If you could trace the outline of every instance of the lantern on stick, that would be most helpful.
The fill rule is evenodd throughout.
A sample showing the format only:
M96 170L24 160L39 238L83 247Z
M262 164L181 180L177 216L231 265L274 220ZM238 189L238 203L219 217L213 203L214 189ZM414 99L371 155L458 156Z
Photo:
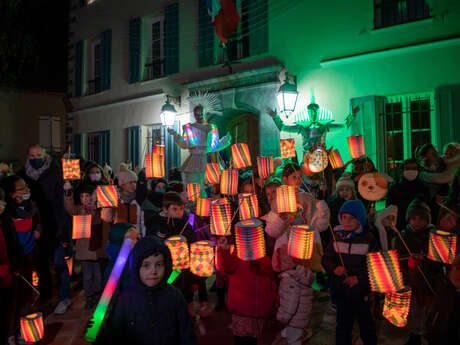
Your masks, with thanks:
M248 167L253 165L252 164L249 149L247 144L245 143L238 143L231 146L231 149L234 167L237 169L240 169Z
M72 256L67 256L69 257L65 257L65 261L68 269L69 275L70 276L72 275L73 269L73 260Z
M172 236L166 239L165 242L169 249L170 250L173 263L172 270L181 269L185 269L189 268L189 250L186 238L180 235Z
M256 194L246 193L243 193L239 194L239 208L240 220L243 220L253 218L258 218L259 216L259 208L257 196Z
M200 185L195 183L188 183L187 186L187 192L189 201L195 202L199 196L200 194Z
M220 188L221 194L226 195L236 195L238 192L238 171L235 169L227 169L222 171L220 183Z
M146 177L149 178L161 178L165 176L165 168L164 155L151 153L147 153L145 157L145 169Z
M102 186L97 186L96 193L97 199L97 203L99 207L118 207L118 193L116 187L112 185L106 185Z
M404 286L397 253L396 250L388 250L390 251L375 252L367 254L367 260L368 272L371 289L373 291L383 293L396 292L404 288Z
M37 342L43 338L44 334L43 316L42 313L34 313L20 318L20 324L21 334L23 338L26 342L33 343Z
M328 164L328 160L327 153L324 149L320 148L319 148L312 152L309 157L308 166L311 172L316 173L323 171L327 166Z
M257 260L265 256L265 246L264 233L261 220L254 219L249 219L238 222L235 226L235 240L237 251L237 256L241 259L245 261L250 261Z
M289 255L293 257L298 259L307 260L311 259L313 253L314 245L314 236L315 232L307 225L293 225L290 229L288 240L288 244L287 249Z
M295 142L294 138L289 138L287 139L280 139L280 143L281 155L282 158L291 158L296 157Z
M383 315L389 322L398 327L402 327L406 326L407 322L407 318L410 310L410 306L411 296L412 292L410 288L406 288L400 291L394 292L386 293L384 302L383 311Z
M164 156L165 154L165 146L163 145L153 145L153 148L152 153L155 154L161 155Z
M265 179L274 174L274 160L273 156L269 156L267 157L257 157L257 162L258 170L260 178Z
M76 180L80 179L80 163L79 159L62 159L62 163L63 177L64 180Z
M36 271L32 271L32 285L36 287L39 285L39 278Z
M295 187L286 185L281 185L283 186L278 187L276 191L276 199L277 211L278 213L293 212L297 212L297 201Z
M457 237L455 234L444 231L438 230L431 230L429 239L428 254L427 256L429 260L438 261L447 264L451 264L455 258L456 252Z
M196 214L199 216L205 217L209 217L210 213L211 205L211 199L209 198L202 198L198 197L197 199L196 208Z
M190 247L190 271L194 274L201 277L208 277L212 275L214 267L214 250L211 241L199 241L191 244Z
M344 167L344 164L342 159L338 150L336 149L331 152L329 156L329 161L333 170Z
M91 238L91 215L89 214L87 215L75 215L73 216L73 220L72 239L76 239Z
M220 200L221 201L214 201L211 206L211 219L210 230L212 235L216 235L221 236L229 235L230 233L229 229L231 224L231 212L230 205L226 200L225 202Z
M218 163L207 163L205 169L205 183L208 184L218 184L220 181L220 168Z
M351 136L347 138L348 142L348 146L350 154L350 156L354 159L356 159L365 156L365 150L363 138L360 134L355 136Z

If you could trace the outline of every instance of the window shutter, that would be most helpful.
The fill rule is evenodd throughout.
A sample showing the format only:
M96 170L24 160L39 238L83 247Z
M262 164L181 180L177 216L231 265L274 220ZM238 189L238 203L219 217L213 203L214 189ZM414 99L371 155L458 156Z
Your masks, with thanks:
M139 165L139 160L140 138L140 126L136 126L128 128L128 160L132 162L132 164L133 168Z
M167 132L167 127L162 125L162 132L163 130L162 136L164 137L165 149L165 169L166 173L173 168L178 168L180 165L180 151L179 147L175 143L172 135ZM175 120L173 128L177 133L180 133L180 122Z
M107 90L111 88L111 65L112 43L112 30L110 29L103 32L101 36L101 91Z
M249 43L250 56L262 54L268 52L268 5L267 0L253 0L249 2L248 1Z
M179 32L178 28L179 24L179 3L173 3L165 8L164 35L164 59L165 75L173 74L179 72Z
M72 150L77 156L81 156L82 154L82 135L80 134L74 134L73 137L72 146L73 146Z
M436 131L436 141L438 149L442 150L445 144L452 142L458 142L460 137L460 116L454 114L460 114L460 85L454 85L450 86L443 86L436 89L435 88L436 111L436 122L437 126Z
M75 96L77 97L81 97L83 92L82 93L83 87L82 89L83 83L83 41L78 41L75 46Z
M208 12L205 0L199 0L199 26L198 59L199 67L203 67L208 66L214 64L214 32L215 32L211 17Z
M103 131L99 133L99 160L100 160L99 164L103 166L105 163L110 164L110 132L108 129L107 131Z
M129 21L129 82L134 83L139 82L141 78L140 71L141 49L141 18L136 18Z

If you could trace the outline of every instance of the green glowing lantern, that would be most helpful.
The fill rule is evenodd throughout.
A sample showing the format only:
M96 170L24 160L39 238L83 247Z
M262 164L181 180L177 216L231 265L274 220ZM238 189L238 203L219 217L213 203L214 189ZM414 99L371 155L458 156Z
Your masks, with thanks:
M293 77L294 81L294 85L290 82L289 77L290 76L287 71L285 75L286 79L279 89L277 97L279 107L281 112L285 112L290 113L294 112L297 101L298 95L297 86L295 82L295 77Z

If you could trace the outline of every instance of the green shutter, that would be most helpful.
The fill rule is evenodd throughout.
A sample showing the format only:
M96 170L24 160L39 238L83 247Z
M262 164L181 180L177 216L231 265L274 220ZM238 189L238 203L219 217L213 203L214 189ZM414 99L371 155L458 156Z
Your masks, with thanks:
M129 21L129 83L135 83L141 80L140 68L141 54L141 35L142 31L141 29L142 23L141 18L136 18Z
M436 111L436 132L435 144L437 144L438 150L442 150L447 143L454 142L459 142L460 136L460 85L443 86L435 89Z
M179 72L179 3L173 3L165 8L164 35L164 65L165 75L173 74Z
M249 44L250 56L262 54L268 52L268 5L267 0L252 0L248 2Z
M177 144L175 144L173 136L167 133L167 127L162 125L162 132L163 130L162 136L164 137L165 149L165 170L167 174L170 169L180 167L180 150ZM173 128L177 133L180 133L180 125L179 121L175 121Z
M140 139L140 126L134 126L128 128L128 160L132 162L132 166L135 167L139 165L139 161Z
M110 131L109 130L100 132L99 137L99 151L100 149L99 156L99 164L101 165L105 165L105 163L110 164Z
M211 16L209 15L205 0L199 0L199 19L198 17L199 24L199 32L198 53L198 57L199 67L203 67L208 66L214 64L214 34L215 30L212 21Z
M101 91L107 90L111 88L111 66L112 44L112 30L110 29L103 32L101 36Z
M75 46L75 96L78 97L82 96L83 84L83 41L78 41Z

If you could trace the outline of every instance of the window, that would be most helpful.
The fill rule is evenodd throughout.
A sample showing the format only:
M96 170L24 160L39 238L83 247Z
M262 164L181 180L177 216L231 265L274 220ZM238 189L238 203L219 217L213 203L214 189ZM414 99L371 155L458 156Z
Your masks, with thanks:
M145 66L146 68L146 72L144 80L151 80L159 78L164 76L164 62L163 33L163 23L162 18L155 18L149 22L149 29L150 45L148 62Z
M374 0L374 25L376 29L410 22L430 17L430 9L425 0Z
M97 39L90 43L90 65L89 63L90 69L90 74L88 82L88 95L92 95L101 92L101 39Z
M155 125L148 126L147 129L147 152L149 153L153 150L153 145L165 145L165 138L164 131L161 124L153 124Z
M110 164L110 130L98 132L90 133L86 134L87 142L86 148L87 148L85 159L96 162L101 165Z
M39 141L40 145L44 148L51 153L62 152L61 127L61 118L56 116L40 116L38 119Z
M229 40L228 45L228 59L232 61L249 57L250 56L249 45L249 0L241 0L236 2L238 8L238 12L241 14L240 19L239 27L237 31Z

